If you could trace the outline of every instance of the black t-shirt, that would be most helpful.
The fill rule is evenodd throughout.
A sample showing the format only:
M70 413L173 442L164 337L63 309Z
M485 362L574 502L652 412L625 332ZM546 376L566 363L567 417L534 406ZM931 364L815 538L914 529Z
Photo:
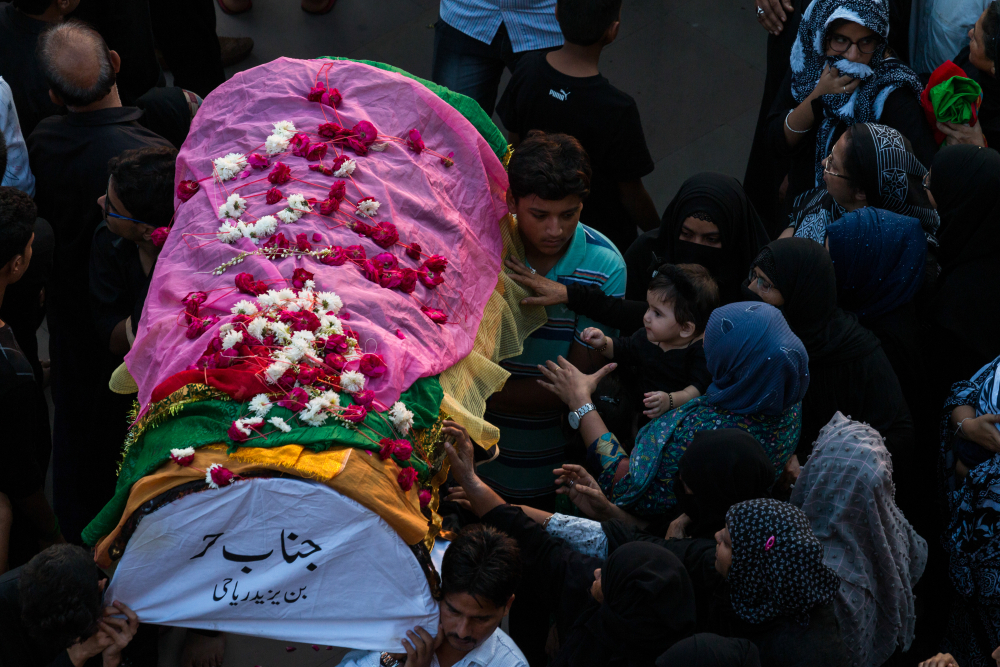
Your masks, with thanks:
M152 272L149 277L144 273L136 244L117 235L108 228L106 222L102 222L95 231L90 258L90 295L95 325L99 336L107 349L112 332L119 322L131 316L132 332L136 333L143 305L149 288Z
M656 391L671 392L680 391L693 384L703 395L712 381L712 377L707 368L702 339L685 348L664 351L657 345L649 341L643 327L630 336L613 339L614 361L631 370L639 379L643 393Z
M576 138L588 153L593 173L590 194L585 201L581 221L604 234L624 253L637 236L636 223L623 207L617 184L638 179L652 172L654 165L647 146L636 104L632 97L616 88L603 76L573 77L558 72L547 62L545 53L529 53L520 58L496 110L507 129L518 134L523 139L532 129L569 134Z

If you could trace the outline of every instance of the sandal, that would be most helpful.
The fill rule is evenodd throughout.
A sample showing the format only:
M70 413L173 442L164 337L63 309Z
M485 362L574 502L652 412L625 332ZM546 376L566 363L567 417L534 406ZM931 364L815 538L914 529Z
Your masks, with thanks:
M333 8L338 0L328 0L321 10L309 10L302 6L302 10L309 14L318 15L323 15L329 13Z
M252 0L248 4L246 8L242 10L236 11L230 9L225 5L224 0L216 0L217 4L224 14L231 15L235 15L244 13L252 9Z

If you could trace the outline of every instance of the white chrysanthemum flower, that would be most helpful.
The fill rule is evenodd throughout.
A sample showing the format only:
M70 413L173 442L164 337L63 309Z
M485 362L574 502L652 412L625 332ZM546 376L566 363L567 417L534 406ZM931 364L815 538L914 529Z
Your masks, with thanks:
M366 376L357 371L346 371L341 375L340 382L341 387L346 391L350 393L356 393L362 391L364 388Z
M293 344L296 344L299 340L309 345L315 340L315 336L312 331L304 330L293 332L292 339Z
M247 201L236 193L229 195L225 203L219 206L219 216L225 218L238 219L242 213L246 210L247 205Z
M291 334L289 326L282 322L268 322L268 328L274 335L277 340L282 342L291 340Z
M234 324L230 323L227 323L220 326L219 331L219 335L223 335L227 333L235 328Z
M358 350L359 348L351 344L349 339L348 344L351 349L344 355L347 362L358 360L361 359L361 354Z
M286 208L281 210L276 213L276 216L283 222L287 224L292 224L298 221L299 217L301 217L299 213Z
M230 349L239 343L242 342L243 336L242 332L234 330L230 330L222 337L222 350Z
M311 279L310 279L304 282L304 284L306 289L309 290L311 296L311 292L315 287L315 281ZM300 296L302 296L301 292L300 291Z
M292 300L287 302L283 304L283 308L291 312L296 312L302 310L301 305L296 300Z
M288 207L301 210L311 210L311 209L305 196L300 193L296 193L289 195L287 199Z
M329 414L323 411L329 407L329 402L321 397L317 397L310 400L307 404L306 408L299 412L297 416L299 419L312 426L320 426L328 419Z
M275 134L268 136L265 142L265 152L269 155L273 155L281 153L287 150L289 145L289 138Z
M179 448L171 449L170 454L172 458L178 459L182 459L186 457L195 455L195 449L192 447L187 447L185 448Z
M263 419L260 417L246 417L244 418L238 419L233 423L236 427L243 435L248 436L252 434L252 428L263 424Z
M257 296L258 304L263 308L268 308L277 304L279 300L278 292L272 289L265 293Z
M325 312L332 312L335 314L339 312L343 306L343 303L340 297L334 292L327 291L329 292L320 292L316 294L316 297Z
M254 224L255 234L258 238L266 237L274 234L277 230L278 222L276 218L270 215L266 215L256 220L258 221Z
M273 124L273 135L287 139L291 139L297 131L295 125L290 121L280 121Z
M262 417L266 415L271 409L273 405L267 394L262 393L255 396L249 403L249 408L254 411L257 416Z
M250 335L259 340L263 339L265 330L268 324L268 321L262 317L255 317L247 326L247 330Z
M282 303L290 301L296 298L296 293L290 288L283 288L277 292L279 306Z
M219 240L225 243L233 243L243 237L242 232L238 229L236 225L229 223L223 223L220 227L217 235Z
M413 413L407 409L404 403L397 401L388 412L388 416L393 425L402 435L406 435L413 426Z
M252 238L252 224L248 225L240 219L236 224L236 228L238 232L240 232L241 236L247 238Z
M266 380L268 384L275 384L284 374L291 367L291 363L285 360L280 359L275 361L265 370Z
M235 178L247 168L247 161L245 155L238 153L230 153L223 157L217 158L213 162L215 173L215 178L217 182L227 181Z
M292 430L290 426L280 417L276 416L269 419L268 422L270 423L283 432L287 433Z
M357 165L355 160L347 159L338 170L334 172L334 176L341 178L349 176L355 171Z
M248 300L241 300L234 305L231 309L231 313L235 315L238 314L248 315L252 316L257 314L258 310L254 304Z
M329 390L324 392L319 396L331 407L340 407L340 397L337 391Z
M293 362L298 362L304 355L306 351L300 345L287 345L281 349L280 353L284 359Z
M358 203L358 212L366 216L371 217L376 216L381 203L372 199L366 199Z
M338 318L324 314L320 316L321 330L339 335L343 335L343 327L342 323Z

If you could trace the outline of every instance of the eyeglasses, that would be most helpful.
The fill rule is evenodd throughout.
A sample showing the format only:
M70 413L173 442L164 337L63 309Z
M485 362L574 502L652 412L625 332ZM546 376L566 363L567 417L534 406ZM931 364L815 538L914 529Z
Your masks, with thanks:
M828 164L832 157L832 155L825 157L824 159L821 164L822 164L824 173L827 174L850 181L850 177L828 170Z
M756 280L758 288L762 294L768 294L772 288L772 284L763 278L755 274L754 269L750 269L748 281L749 279L748 286L752 285Z
M866 54L870 54L874 53L880 43L880 39L876 36L871 36L865 37L855 42L843 35L836 33L829 37L829 45L832 50L838 53L844 53L848 51L852 45L856 45L861 53Z
M108 207L114 207L111 203L109 194L111 182L113 177L109 177L108 185L106 191L104 201L104 215L105 219L111 217L131 221L138 224L147 224L141 221L127 217L111 211Z

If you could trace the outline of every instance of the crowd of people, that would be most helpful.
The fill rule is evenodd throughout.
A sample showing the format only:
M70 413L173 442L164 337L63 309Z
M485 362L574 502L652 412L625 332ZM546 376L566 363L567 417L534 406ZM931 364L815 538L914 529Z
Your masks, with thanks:
M687 178L661 216L641 180L654 169L635 101L600 74L600 54L619 34L622 0L441 0L433 53L433 80L499 115L513 147L506 200L525 253L505 258L505 272L529 291L524 307L545 306L548 319L503 366L512 375L487 404L485 418L500 429L499 453L480 463L466 429L450 421L444 428L451 469L439 509L452 540L443 558L439 628L413 628L402 655L353 650L342 665L649 666L983 667L1000 663L1000 326L991 304L1000 296L1000 152L1000 86L1000 2L991 0L757 0L757 20L768 33L767 79L745 180L704 172ZM155 664L157 633L122 602L104 599L105 576L81 544L81 532L111 496L131 398L111 391L108 381L134 342L162 242L156 231L173 220L175 159L203 97L223 80L211 0L129 2L126 13L98 0L12 0L0 10L0 397L10 455L0 469L0 575L0 639L0 665ZM226 637L207 631L188 631L184 666L221 667ZM192 33L156 31L150 16L191 11ZM178 87L165 87L150 37L173 67ZM41 359L35 336L44 319L50 332L49 359ZM223 12L247 11L251 4L218 0ZM302 9L328 12L335 2L323 0ZM53 504L43 490L51 467ZM505 67L512 77L497 100ZM43 387L56 406L51 421Z

